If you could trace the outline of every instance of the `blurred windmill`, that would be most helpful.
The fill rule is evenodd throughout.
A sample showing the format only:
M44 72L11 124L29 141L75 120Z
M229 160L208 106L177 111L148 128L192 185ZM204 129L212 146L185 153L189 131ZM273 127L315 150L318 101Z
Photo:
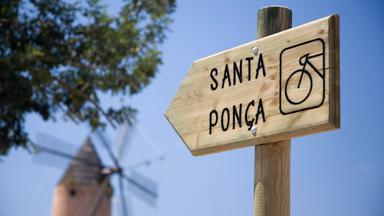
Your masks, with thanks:
M56 189L52 209L52 215L82 215L86 216L90 215L111 215L111 196L118 202L120 211L114 209L113 213L120 212L120 215L127 216L132 214L130 203L126 195L134 195L152 207L155 207L158 196L157 183L149 178L140 173L137 169L144 166L150 166L157 162L164 160L164 156L156 150L153 157L147 158L129 166L125 167L122 162L127 159L125 154L131 145L130 140L135 131L139 131L142 136L147 136L135 121L133 124L124 123L115 145L112 145L108 137L101 129L97 129L88 137L80 148L77 148L73 145L49 135L39 133L35 142L31 144L34 154L34 158L36 162L48 165L62 168L67 167L65 172ZM111 159L113 165L106 165L102 161L97 153L94 143L99 143L104 153ZM113 176L117 176L117 184L118 194L114 193L110 181Z

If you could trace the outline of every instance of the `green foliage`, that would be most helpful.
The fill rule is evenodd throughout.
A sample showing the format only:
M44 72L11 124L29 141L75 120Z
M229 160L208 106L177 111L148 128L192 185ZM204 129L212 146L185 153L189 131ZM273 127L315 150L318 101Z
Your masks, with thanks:
M126 0L118 15L114 16L108 14L106 6L102 5L99 0L89 0L85 2L78 2L58 0L1 0L0 6L0 154L6 154L10 147L25 146L29 140L24 127L25 118L28 113L38 113L44 120L55 119L55 114L61 112L75 122L87 122L94 128L105 125L104 119L112 124L121 123L125 120L130 121L134 115L135 111L132 107L125 105L117 109L112 107L102 108L99 99L100 94L120 95L122 97L138 93L144 87L148 85L158 70L158 66L162 63L161 56L158 46L165 38L165 33L171 20L169 15L175 10L175 0Z

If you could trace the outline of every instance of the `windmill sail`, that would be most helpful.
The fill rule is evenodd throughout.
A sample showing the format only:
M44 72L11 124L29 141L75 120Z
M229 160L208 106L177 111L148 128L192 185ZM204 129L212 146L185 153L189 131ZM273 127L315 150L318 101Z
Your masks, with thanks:
M85 163L81 161L77 160L72 160L64 174L60 182L61 183L67 182L85 184L93 184L100 183L103 179L103 175L101 175L100 171L102 167L102 163L90 139L88 137L81 147L76 155L76 158L86 158L90 163Z
M97 168L101 167L99 163L95 163L84 156L80 155L75 155L79 148L69 143L52 136L42 133L38 133L36 139L36 143L30 143L33 151L33 158L35 162L58 168L66 168L71 161L77 161L78 164L83 163Z
M135 129L135 122L133 122L130 124L127 122L123 124L123 125L117 140L116 142L117 156L119 160L122 160L123 157L125 152L129 147L130 143L129 141L132 139L133 133Z
M33 151L33 159L35 162L51 166L58 168L66 168L70 162L74 159L78 148L71 144L67 142L61 140L55 137L42 133L38 133L36 137L36 143L31 144Z
M157 184L152 180L138 173L139 172L132 171L130 175L129 176L125 175L124 178L128 181L128 185L127 187L129 191L133 193L139 198L143 201L152 206L156 206L157 199L158 197Z

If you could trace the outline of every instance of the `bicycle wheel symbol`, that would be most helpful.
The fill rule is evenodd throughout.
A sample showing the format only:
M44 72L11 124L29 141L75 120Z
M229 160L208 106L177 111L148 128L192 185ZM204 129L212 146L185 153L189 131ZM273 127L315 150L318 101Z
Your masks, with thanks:
M285 86L285 94L286 98L289 102L289 103L297 105L302 103L309 97L312 90L312 78L309 72L304 69L300 69L298 70L297 70L289 76ZM309 86L308 90L306 90L307 93L303 95L300 95L296 96L292 94L294 93L290 93L289 89L293 89L288 87L292 85L289 84L295 82L293 81L298 79L301 80L306 79L304 80L309 80ZM297 84L297 89L300 89L301 85L301 82L299 82L298 86Z
M324 61L325 57L324 50L324 43L322 39L316 39L283 49L280 55L280 91L279 95L280 99L280 112L283 114L288 114L315 108L321 106L324 100L325 90L325 78ZM295 57L299 60L295 62L291 60L295 58ZM290 60L284 61L284 57ZM297 69L292 71L292 68Z

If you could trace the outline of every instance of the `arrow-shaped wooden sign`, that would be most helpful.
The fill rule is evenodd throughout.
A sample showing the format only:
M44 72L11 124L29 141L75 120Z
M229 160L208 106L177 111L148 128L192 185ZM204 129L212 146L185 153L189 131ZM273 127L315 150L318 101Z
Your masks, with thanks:
M242 45L204 58L194 62L165 114L167 118L183 141L194 155L199 155L232 149L241 147L266 143L337 128L339 127L339 24L337 15L333 15L257 40Z

